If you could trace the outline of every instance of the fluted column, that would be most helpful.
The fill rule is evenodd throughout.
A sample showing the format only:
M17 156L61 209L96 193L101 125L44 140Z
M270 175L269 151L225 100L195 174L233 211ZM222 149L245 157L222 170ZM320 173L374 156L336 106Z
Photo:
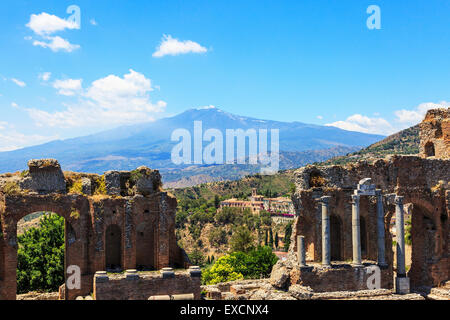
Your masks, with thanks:
M360 226L360 195L352 195L352 234L353 256L353 265L358 266L362 266L361 259L361 249Z
M378 188L375 192L377 199L377 233L378 255L378 264L381 268L386 266L385 253L385 234L384 215L383 198L382 191Z
M329 202L330 196L322 196L320 200L322 207L322 264L325 266L331 266L330 251L330 227L329 206Z

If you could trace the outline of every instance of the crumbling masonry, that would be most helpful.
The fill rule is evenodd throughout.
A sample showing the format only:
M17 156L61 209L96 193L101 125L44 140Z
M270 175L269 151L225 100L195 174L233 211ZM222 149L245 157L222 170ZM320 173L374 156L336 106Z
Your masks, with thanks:
M132 171L109 171L102 175L62 172L59 163L55 160L29 160L29 170L21 173L1 175L0 180L0 299L15 299L17 284L16 279L17 257L17 222L28 214L38 212L53 212L65 218L65 270L70 266L79 266L81 273L81 285L79 289L67 288L64 284L60 289L60 299L73 299L79 296L86 296L93 292L93 282L96 271L108 270L115 271L131 269L150 270L158 270L164 267L187 268L188 260L183 250L177 246L175 234L175 215L177 203L175 198L161 190L161 179L158 171L142 167Z
M278 262L272 271L271 282L276 287L287 288L293 285L302 285L318 292L367 290L373 268L380 270L380 287L387 289L395 288L397 293L407 293L410 289L441 286L450 279L450 235L449 228L450 192L450 109L437 109L429 111L420 126L420 156L394 156L384 159L377 159L341 166L307 166L296 171L295 176L296 192L292 197L296 210L297 217L294 224L290 250L287 260ZM406 271L405 262L403 216L407 209L411 214L412 265L410 269ZM396 246L393 250L393 238L389 229L393 216L396 220ZM394 265L394 252L398 262Z

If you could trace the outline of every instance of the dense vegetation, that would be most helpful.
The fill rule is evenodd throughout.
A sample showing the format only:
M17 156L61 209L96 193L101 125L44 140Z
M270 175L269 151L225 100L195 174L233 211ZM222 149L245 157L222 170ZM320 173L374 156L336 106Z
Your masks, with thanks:
M210 267L203 271L202 280L203 284L216 284L222 282L244 279L256 279L269 277L273 266L277 262L278 258L273 253L271 248L261 246L245 252L237 251L224 256L220 258Z
M289 196L294 187L293 180L293 171L288 170L282 171L275 175L261 175L259 174L248 176L240 180L225 181L201 184L196 186L171 190L183 207L188 202L202 199L209 201L219 197L219 201L226 199L233 198L244 199L251 195L252 188L256 188L259 194L269 197Z
M28 230L22 235L17 236L19 245L18 252L17 282L18 288L18 293L25 293L31 291L44 291L48 292L57 291L60 285L64 284L64 219L55 214L50 214L41 216L39 228L32 228Z

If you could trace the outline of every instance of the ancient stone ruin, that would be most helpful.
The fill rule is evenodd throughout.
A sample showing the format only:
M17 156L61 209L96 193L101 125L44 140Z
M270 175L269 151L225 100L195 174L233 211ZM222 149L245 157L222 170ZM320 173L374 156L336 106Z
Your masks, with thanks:
M394 156L384 159L376 159L343 166L307 166L296 171L295 176L296 192L292 197L296 210L297 217L294 224L290 250L287 260L278 262L272 271L271 284L277 288L284 289L299 285L313 292L355 291L371 289L394 289L397 294L404 294L416 290L424 290L445 285L450 278L450 235L449 228L450 196L450 115L449 109L429 110L421 126L421 156ZM405 270L405 242L404 217L405 207L411 212L411 236L412 246L411 269ZM394 251L390 226L393 216L395 220L396 244ZM375 273L378 274L379 283L376 283Z
M435 109L429 111L420 126L420 155L423 157L434 157L444 159L450 159L450 109Z
M94 282L97 271L117 271L128 270L126 277L135 270L155 270L151 278L166 290L166 294L171 294L172 288L176 288L176 293L189 294L194 292L197 299L199 294L193 287L200 287L200 280L195 272L168 280L171 284L164 285L165 278L164 271L156 271L168 267L185 268L190 265L185 252L176 244L175 225L176 199L161 189L161 178L159 172L142 166L134 171L109 171L102 175L67 172L63 172L58 162L52 159L28 161L29 170L20 173L0 175L0 299L15 299L17 284L16 279L17 257L17 222L28 214L38 212L53 212L65 218L65 267L72 272L78 267L82 278L79 289L69 288L64 284L60 289L60 299L74 299L78 296L87 296L94 292ZM145 286L148 281L140 280L133 282L136 290L142 295L146 295ZM103 287L119 282L112 281L103 281ZM146 278L139 275L133 279ZM120 289L113 292L122 294ZM148 291L148 299L153 291ZM117 286L123 289L123 283Z

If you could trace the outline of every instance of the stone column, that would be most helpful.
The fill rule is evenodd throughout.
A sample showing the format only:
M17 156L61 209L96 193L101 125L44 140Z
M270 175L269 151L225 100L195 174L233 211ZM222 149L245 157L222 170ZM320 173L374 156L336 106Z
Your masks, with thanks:
M331 252L330 247L330 227L329 206L329 202L330 196L324 196L319 199L322 205L322 264L325 266L331 266L330 259Z
M353 256L353 266L362 266L361 259L361 249L360 226L360 195L352 195L352 234Z
M378 267L385 267L387 266L385 258L385 232L384 217L383 198L382 191L378 188L375 192L377 199L377 233L378 255Z
M298 256L299 266L301 267L305 267L306 265L306 261L305 242L305 237L303 236L297 236L297 246Z
M395 196L396 216L396 248L397 268L397 272L395 284L396 293L401 294L405 294L410 292L409 278L406 277L405 258L405 242L404 223L404 219L403 196Z
M396 212L396 246L397 268L397 277L406 277L405 260L405 245L404 240L405 236L404 231L404 218L403 197L401 196L396 196L395 200Z

